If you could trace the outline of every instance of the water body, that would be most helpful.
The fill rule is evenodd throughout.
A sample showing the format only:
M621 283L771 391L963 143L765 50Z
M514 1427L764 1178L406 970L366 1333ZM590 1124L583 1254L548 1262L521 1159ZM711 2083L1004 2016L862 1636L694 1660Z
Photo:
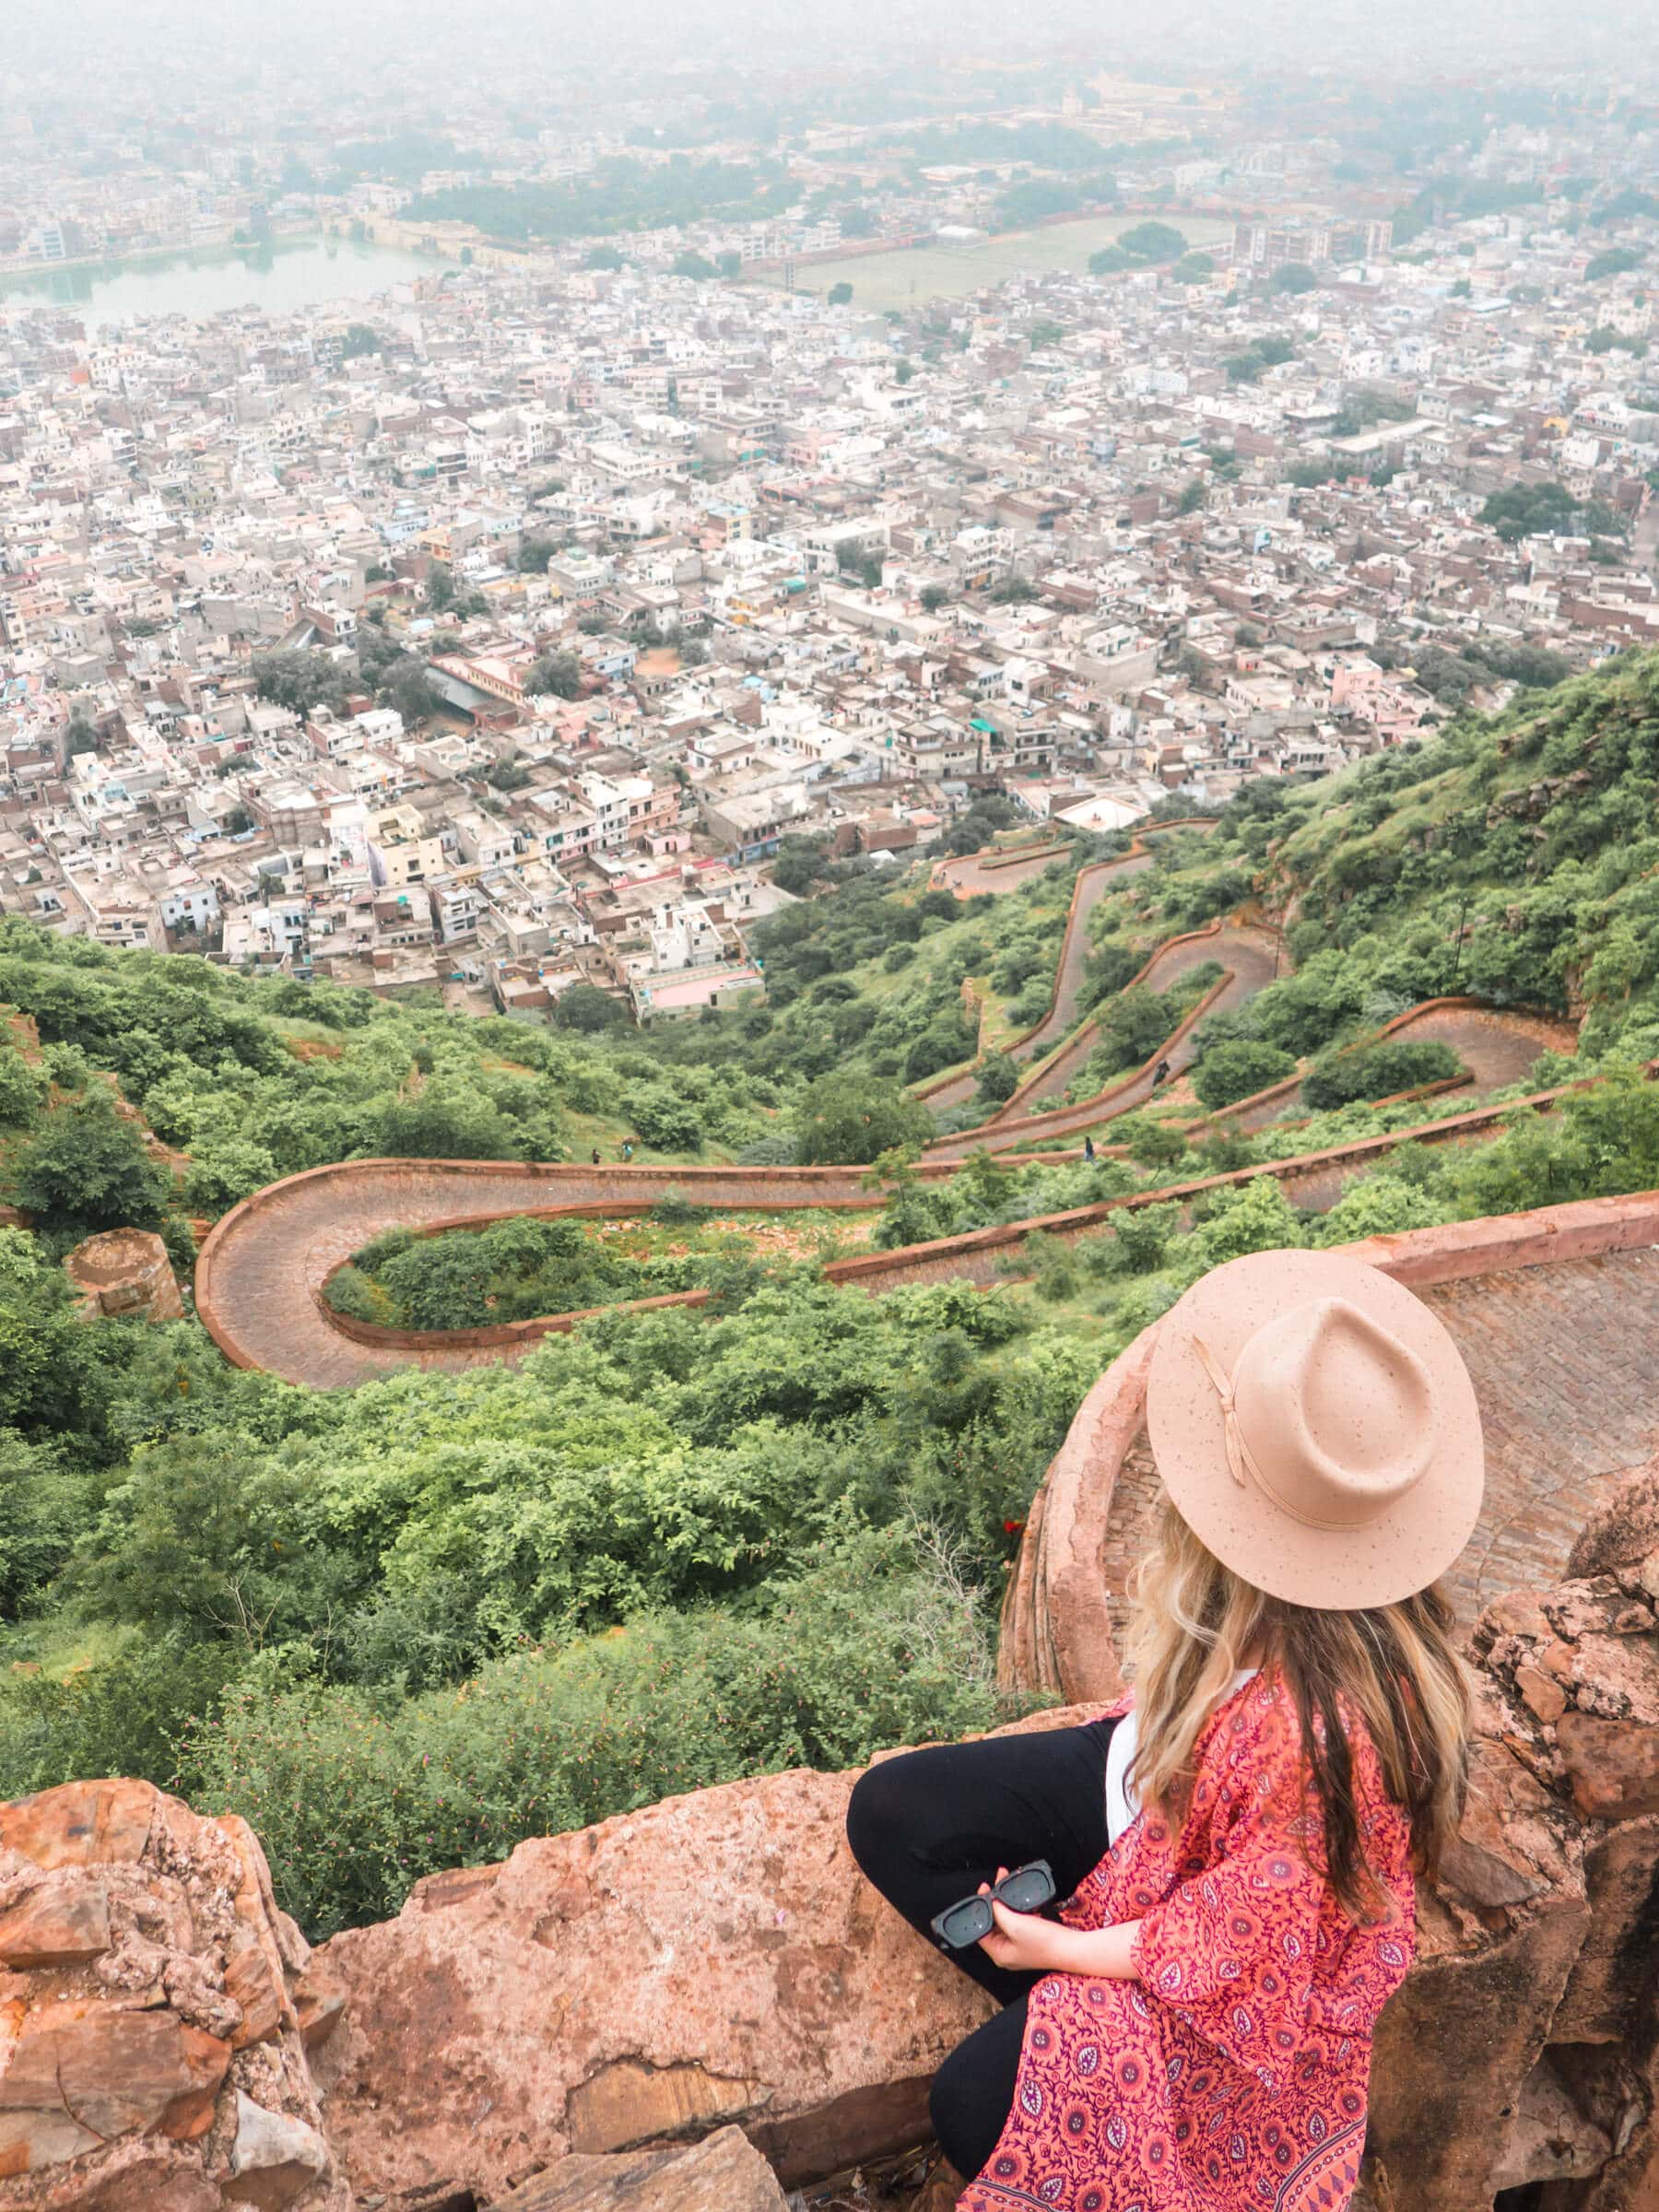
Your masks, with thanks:
M338 300L365 298L403 281L440 274L447 264L399 248L330 237L273 242L255 247L210 249L104 265L62 267L24 275L0 274L0 301L60 306L82 310L94 323L175 313L197 318L252 305L280 314Z

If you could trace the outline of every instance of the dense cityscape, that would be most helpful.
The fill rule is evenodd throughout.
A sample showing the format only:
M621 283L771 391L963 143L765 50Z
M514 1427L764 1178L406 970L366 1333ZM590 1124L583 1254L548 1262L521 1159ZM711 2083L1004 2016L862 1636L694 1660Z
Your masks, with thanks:
M1659 376L1647 366L1659 203L1644 185L1653 124L1573 104L1475 132L1403 190L1326 138L1257 137L1228 95L1093 79L1050 112L805 134L759 185L777 213L505 242L450 208L565 228L619 204L711 197L758 176L754 148L712 143L692 160L555 135L394 182L264 198L271 155L223 152L163 194L117 171L79 181L13 147L11 250L27 264L304 225L382 226L428 251L416 276L363 302L121 320L18 292L0 307L0 715L6 744L0 905L78 935L384 987L443 983L461 1004L543 1009L576 979L665 1012L759 988L743 930L775 901L764 864L791 835L881 853L933 842L988 782L1037 824L1123 829L1170 793L1208 807L1251 779L1325 772L1659 635L1653 579ZM973 271L1019 221L1000 284Z

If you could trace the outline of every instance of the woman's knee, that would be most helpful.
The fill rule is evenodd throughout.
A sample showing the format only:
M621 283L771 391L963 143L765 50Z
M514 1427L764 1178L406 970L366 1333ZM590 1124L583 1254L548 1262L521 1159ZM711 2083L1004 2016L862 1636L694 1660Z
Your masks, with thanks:
M888 1865L896 1849L913 1837L920 1799L915 1781L904 1771L915 1755L904 1755L882 1761L865 1771L853 1785L846 1815L846 1832L854 1859L864 1872L874 1879L877 1869Z

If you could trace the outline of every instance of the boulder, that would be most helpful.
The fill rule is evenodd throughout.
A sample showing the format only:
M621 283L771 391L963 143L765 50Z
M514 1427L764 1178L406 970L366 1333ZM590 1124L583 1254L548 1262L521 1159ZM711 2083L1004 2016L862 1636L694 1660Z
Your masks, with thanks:
M419 1883L395 1921L337 1936L313 1956L302 1994L345 2000L339 2029L313 2058L333 2147L359 2195L384 2198L388 2212L420 2212L446 2184L488 2204L570 2153L617 2154L740 2125L789 2186L924 2138L928 2081L947 2052L985 2017L990 2002L901 1922L860 1877L844 1842L844 1813L854 1775L793 1771L680 1796L581 1832L524 1842L503 1865L462 1870ZM1080 1716L1060 1709L1019 1725L1062 1726Z
M737 2127L726 2125L690 2147L613 2156L572 2154L497 2202L489 2212L786 2212L786 2201L771 2169Z
M350 2212L350 2197L325 2145L290 1985L308 1955L299 1933L276 1912L262 1852L243 1822L206 1820L146 1783L74 1783L0 1809L0 2212L215 2212L237 2203L271 2212Z
M1653 1461L1623 1476L1575 1539L1567 1561L1567 1576L1577 1581L1617 1571L1650 1558L1659 1559L1659 1456Z

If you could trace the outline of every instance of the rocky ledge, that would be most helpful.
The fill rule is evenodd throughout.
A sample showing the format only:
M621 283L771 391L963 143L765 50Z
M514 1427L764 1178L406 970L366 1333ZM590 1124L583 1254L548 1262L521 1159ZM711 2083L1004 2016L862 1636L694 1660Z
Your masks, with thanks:
M211 2212L219 2206L250 2205L265 2212L349 2212L353 2198L325 2139L308 2056L336 2018L325 2004L296 2002L295 1984L311 1954L295 1925L276 1905L263 1851L241 1819L206 1820L147 1783L119 1780L69 1784L0 1808L0 2212Z
M283 2212L583 2212L722 2205L762 2212L790 2188L919 2140L932 2068L981 2016L983 2000L878 1902L854 1873L841 1833L851 1776L793 1772L686 1796L419 1884L396 1920L341 1936L313 1955L274 1903L259 1844L238 1819L206 1820L145 1784L88 1783L0 1808L0 2212L213 2212L242 2203ZM1477 1793L1457 1850L1420 1902L1418 1959L1377 2037L1367 2203L1381 2212L1480 2212L1507 2190L1534 2212L1647 2212L1659 2195L1659 1468L1630 1479L1579 1540L1563 1583L1490 1604L1473 1631L1480 1713ZM1064 1710L1020 1725L1064 1725Z

